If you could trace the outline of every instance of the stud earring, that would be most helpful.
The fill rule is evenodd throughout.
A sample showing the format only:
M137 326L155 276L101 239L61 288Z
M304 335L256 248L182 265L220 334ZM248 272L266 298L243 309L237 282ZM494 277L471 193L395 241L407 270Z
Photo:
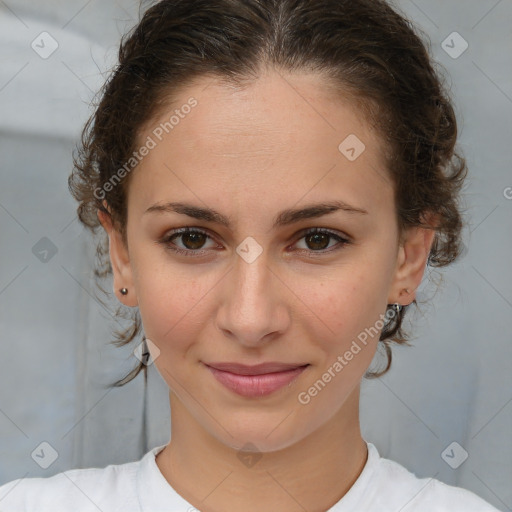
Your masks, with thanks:
M120 293L123 295L127 295L128 293L128 289L124 288L122 288L121 290L120 288Z
M392 305L395 311L395 314L399 314L403 307L402 305L398 303L395 303Z

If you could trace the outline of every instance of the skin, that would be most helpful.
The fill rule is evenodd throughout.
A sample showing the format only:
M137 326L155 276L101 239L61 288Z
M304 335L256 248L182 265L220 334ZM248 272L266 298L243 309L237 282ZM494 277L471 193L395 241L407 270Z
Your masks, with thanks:
M190 503L202 511L325 511L342 498L359 476L367 460L367 449L359 428L359 385L375 354L379 335L370 336L366 345L307 405L298 402L298 393L308 390L349 347L361 332L377 323L390 303L410 304L422 279L434 234L432 229L410 228L403 245L399 246L392 185L386 174L381 141L350 103L333 94L316 74L289 74L268 70L247 88L236 88L202 77L174 98L173 108L179 108L193 95L199 103L142 161L132 175L128 193L127 247L107 215L99 212L100 221L109 235L115 294L124 305L139 308L146 336L160 351L154 363L170 388L171 441L155 459L165 479ZM243 398L219 384L202 362L234 361L249 364L276 361L311 365L291 384L264 398ZM341 211L274 229L271 223L280 210L339 199L368 211L366 215ZM151 205L179 201L213 208L233 220L231 228L175 213L144 213ZM181 256L158 241L172 230L189 226L203 229L211 238L175 238L174 245L187 251L206 251L202 256ZM356 134L367 148L355 161L349 161L337 148L349 134ZM264 251L249 264L235 250L250 235ZM353 241L343 247L333 238L311 239L300 231L315 227L330 230ZM261 458L250 468L236 456L246 443L253 443ZM169 113L167 109L139 133L142 142ZM125 297L118 291L125 286L130 291Z

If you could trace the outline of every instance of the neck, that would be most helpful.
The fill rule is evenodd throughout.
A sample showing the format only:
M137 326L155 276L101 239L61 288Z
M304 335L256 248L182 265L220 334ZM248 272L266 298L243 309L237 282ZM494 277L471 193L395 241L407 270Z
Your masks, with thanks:
M245 459L245 464L241 464L240 452L215 438L195 420L174 393L170 392L172 434L170 443L157 455L156 462L161 472L168 482L181 496L195 507L205 512L218 512L228 510L237 510L248 512L266 510L295 511L301 508L312 511L328 510L343 497L358 478L367 460L367 447L360 433L359 416L359 387L358 385L339 410L326 422L308 436L285 448L276 451L257 453L254 459Z

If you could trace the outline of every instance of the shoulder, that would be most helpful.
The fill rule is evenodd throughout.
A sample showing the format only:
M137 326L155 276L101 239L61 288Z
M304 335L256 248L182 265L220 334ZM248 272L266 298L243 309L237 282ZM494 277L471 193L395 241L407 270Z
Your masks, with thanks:
M20 478L0 486L0 510L20 512L53 512L57 510L80 510L80 512L98 511L109 512L123 510L127 512L138 511L136 489L136 475L140 461L117 465L110 465L104 468L73 469L48 477Z
M385 497L385 502L391 504L390 510L395 507L403 512L499 512L497 509L469 490L459 487L451 486L433 478L420 478L395 461L378 457L374 478L375 487L380 495Z

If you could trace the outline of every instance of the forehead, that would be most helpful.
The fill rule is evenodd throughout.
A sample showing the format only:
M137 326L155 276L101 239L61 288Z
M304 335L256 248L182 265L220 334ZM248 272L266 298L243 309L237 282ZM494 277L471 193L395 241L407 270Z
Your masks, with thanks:
M380 138L365 121L362 114L348 99L333 93L332 89L325 87L321 77L313 74L287 74L270 71L245 87L230 85L212 77L203 77L181 90L138 135L141 145L151 137L154 146L142 160L134 173L129 191L130 201L141 208L162 200L175 200L183 194L207 203L225 204L228 199L242 206L252 199L259 200L261 206L268 199L268 209L281 209L284 195L288 203L296 203L303 197L306 202L336 198L336 191L346 201L369 210L392 200L392 187L385 168ZM224 193L224 199L219 198L219 192Z

